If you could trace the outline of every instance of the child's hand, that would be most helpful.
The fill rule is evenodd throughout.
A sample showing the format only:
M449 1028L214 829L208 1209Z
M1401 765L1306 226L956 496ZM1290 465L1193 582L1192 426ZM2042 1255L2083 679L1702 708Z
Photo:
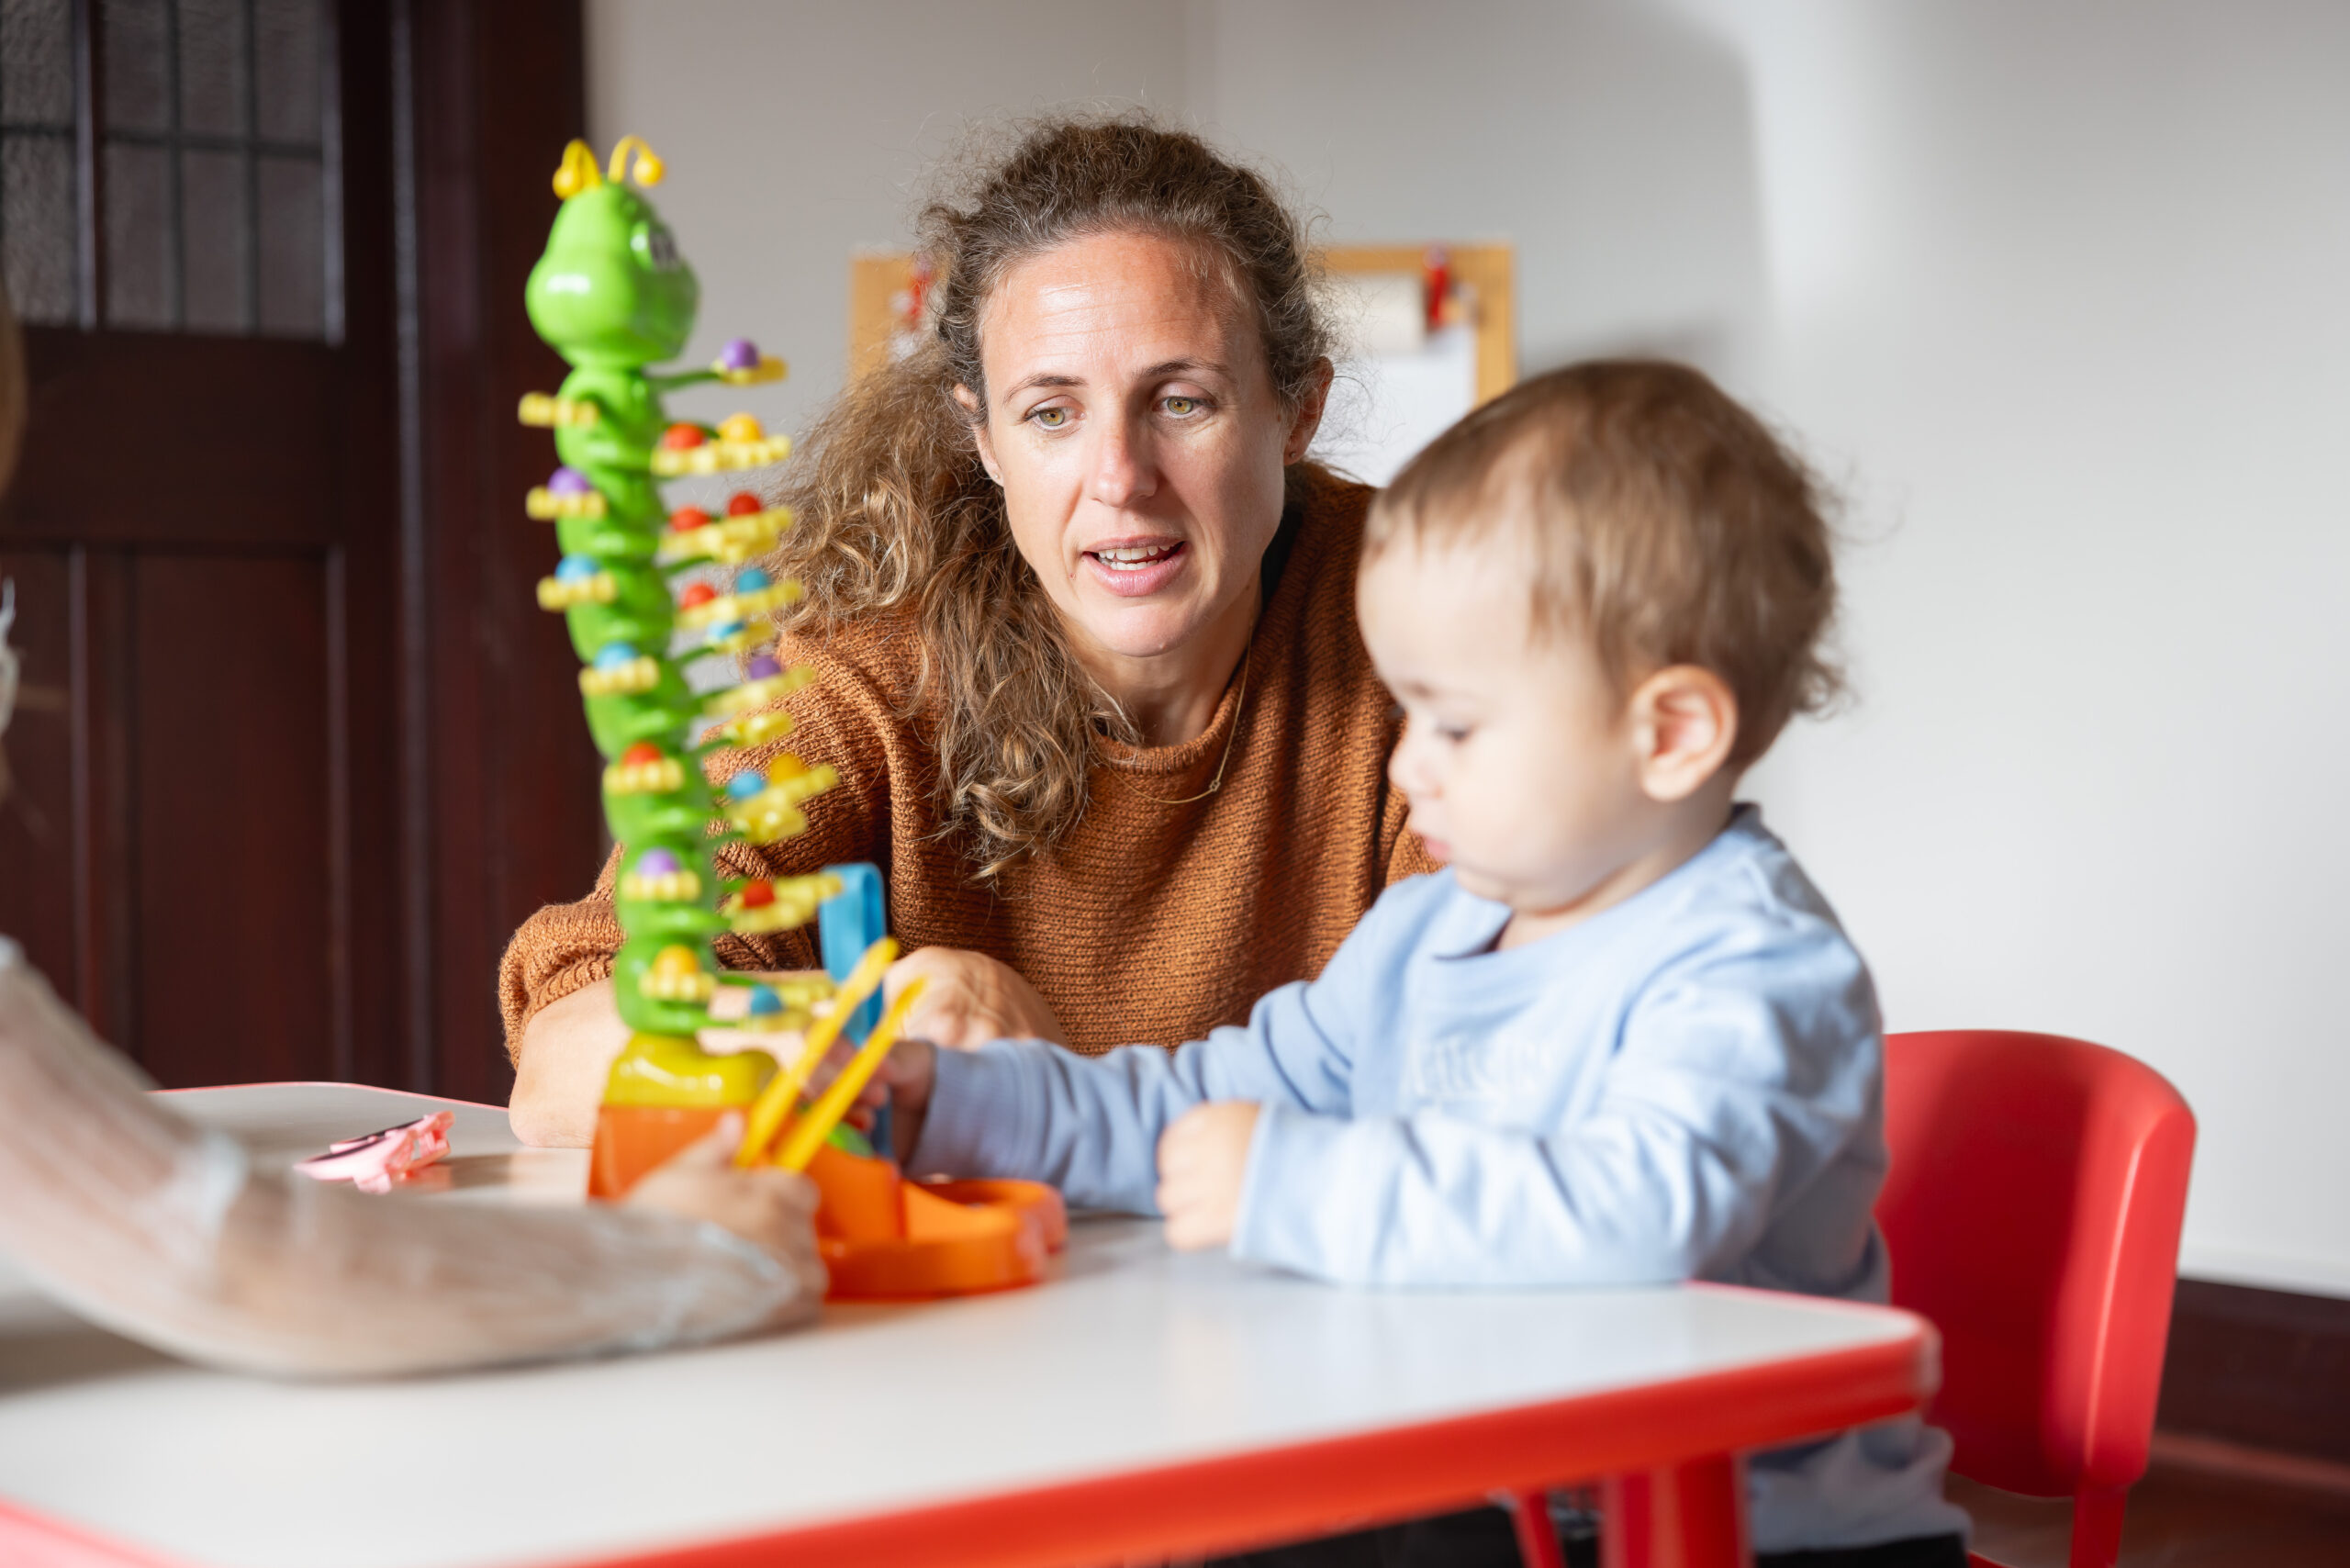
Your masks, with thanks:
M1156 1200L1166 1219L1165 1237L1171 1247L1187 1250L1225 1246L1231 1241L1249 1151L1260 1108L1256 1103L1221 1102L1198 1105L1175 1121L1161 1137L1158 1151L1159 1180Z
M644 1176L629 1193L623 1204L718 1225L758 1247L785 1266L799 1282L800 1292L775 1316L778 1323L811 1316L826 1290L827 1275L818 1249L814 1218L821 1194L813 1182L802 1175L770 1167L738 1169L732 1162L744 1133L741 1114L729 1114L706 1136Z

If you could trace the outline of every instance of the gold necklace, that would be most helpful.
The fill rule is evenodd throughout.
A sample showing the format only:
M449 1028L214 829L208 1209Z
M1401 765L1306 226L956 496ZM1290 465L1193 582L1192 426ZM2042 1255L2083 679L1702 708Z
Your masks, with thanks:
M1137 792L1147 801L1170 806L1192 803L1216 794L1219 790L1231 757L1244 711L1248 684L1249 664L1253 652L1253 644L1244 652L1234 722L1215 774L1204 790L1192 796L1171 800Z

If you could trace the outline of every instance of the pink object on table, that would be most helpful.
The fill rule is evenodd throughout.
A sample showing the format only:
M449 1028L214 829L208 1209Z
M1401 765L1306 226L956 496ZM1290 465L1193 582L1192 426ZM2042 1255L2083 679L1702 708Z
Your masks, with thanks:
M448 1152L448 1131L454 1114L445 1110L358 1138L333 1143L326 1152L301 1159L294 1169L320 1181L352 1181L362 1192L386 1193L395 1182L442 1159Z

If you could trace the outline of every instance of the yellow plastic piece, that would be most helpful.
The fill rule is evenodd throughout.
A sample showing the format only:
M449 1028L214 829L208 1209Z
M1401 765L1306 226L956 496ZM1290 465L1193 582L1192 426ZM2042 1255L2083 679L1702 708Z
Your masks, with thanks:
M620 879L620 890L622 896L633 900L666 902L682 902L698 898L700 889L700 879L697 872L690 869L680 869L672 873L650 876L629 873Z
M603 1105L667 1109L734 1107L750 1104L776 1077L776 1062L765 1050L748 1050L722 1054L704 1053L691 1037L637 1035L615 1063L607 1080Z
M838 774L830 765L819 765L800 773L777 779L756 795L729 801L727 818L753 845L767 845L805 831L805 816L798 808L800 803L838 784Z
M617 584L609 572L599 572L588 578L567 581L551 576L541 579L537 586L537 600L542 609L557 612L581 603L610 604L617 598Z
M701 968L694 950L680 944L663 948L640 980L640 989L646 996L665 1001L706 1002L715 991L716 979Z
M543 393L528 393L521 398L518 410L518 420L523 425L537 428L586 428L598 424L601 410L593 400L568 398Z
M579 674L579 686L583 694L589 697L631 694L651 689L659 682L660 666L651 655L639 655L636 659L610 668L586 667Z
M898 956L899 944L886 935L871 946L834 991L834 1009L811 1027L801 1051L791 1065L769 1081L747 1117L744 1139L736 1153L735 1164L745 1168L759 1164L812 1072L857 1009L880 987L886 970Z
M620 183L628 174L628 155L632 149L636 156L632 173L635 183L647 187L658 185L666 174L666 164L641 138L632 134L623 136L613 149L606 176L611 183Z
M562 162L554 177L553 185L555 194L565 200L604 183L598 167L594 151L585 140L574 140L565 146Z
M907 983L856 1055L803 1118L792 1125L775 1162L787 1170L800 1172L849 1109L895 1043L912 1007L925 987L924 978L917 977Z
M834 996L834 986L828 976L818 974L766 982L783 1004L782 1012L751 1015L733 1021L731 1027L745 1033L803 1031L812 1025L812 1006Z
M556 493L543 487L533 487L526 496L525 514L535 521L554 521L565 519L599 519L607 515L608 502L600 491L590 490L583 493ZM526 416L524 423L532 422Z
M769 884L774 895L772 902L754 907L744 904L740 893L729 895L720 904L720 913L728 917L736 935L764 935L800 927L815 917L819 904L841 891L842 881L835 874L817 873L797 878L773 879Z
M711 368L720 380L730 385L744 386L781 381L789 375L787 363L772 355L762 355L755 365L740 369L729 368L722 362L714 362Z
M793 448L789 438L781 434L745 441L728 440L722 433L719 439L688 448L655 448L650 454L650 471L656 476L666 478L749 470L786 461Z
M759 512L732 515L688 532L665 533L655 558L664 565L685 561L707 559L736 566L770 552L792 520L789 508L772 508Z
M683 788L684 768L676 759L664 756L659 762L631 765L616 763L606 767L603 778L604 788L613 793L629 794L669 791Z
M722 595L701 604L677 611L676 623L681 627L695 628L739 620L752 622L776 610L797 602L803 591L797 580L788 578L750 592Z
M713 695L709 705L712 711L730 717L760 709L805 686L813 679L813 672L806 666L791 666L777 676L748 681Z
M778 710L763 710L740 716L710 730L704 737L722 739L737 747L755 748L787 737L796 726L790 714Z

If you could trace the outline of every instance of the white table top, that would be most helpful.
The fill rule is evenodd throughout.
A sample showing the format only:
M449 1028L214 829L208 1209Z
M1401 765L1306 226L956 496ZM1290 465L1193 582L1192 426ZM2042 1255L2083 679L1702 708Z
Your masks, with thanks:
M1888 1413L1886 1368L1898 1364L1910 1400L1931 1381L1932 1338L1913 1317L1887 1310L1707 1288L1513 1293L1375 1293L1331 1288L1211 1256L1172 1254L1144 1221L1080 1219L1058 1276L1032 1290L923 1305L831 1307L816 1329L724 1346L621 1360L375 1384L287 1385L193 1368L84 1325L11 1282L0 1282L0 1498L173 1562L296 1568L387 1568L597 1560L911 1511L1543 1406L1572 1428L1574 1403L1663 1385L1716 1388L1701 1419L1713 1421L1724 1383L1809 1357L1873 1357L1877 1403L1825 1423ZM172 1096L174 1107L286 1159L445 1104L341 1085L207 1090ZM461 1106L452 1137L459 1197L529 1192L565 1202L585 1182L579 1151L520 1151L497 1109ZM1730 1442L1784 1441L1805 1429L1775 1405Z

